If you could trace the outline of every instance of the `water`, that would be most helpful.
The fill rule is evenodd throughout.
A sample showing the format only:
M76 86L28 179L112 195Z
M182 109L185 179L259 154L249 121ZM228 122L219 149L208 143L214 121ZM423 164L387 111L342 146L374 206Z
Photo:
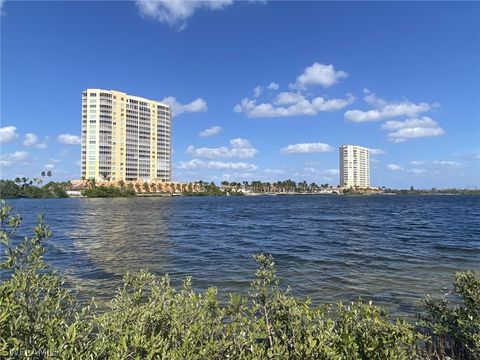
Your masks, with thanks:
M260 196L256 197L192 197L113 199L22 199L9 201L22 216L27 229L32 228L37 214L43 213L55 234L47 243L47 259L73 284L81 285L85 294L102 299L109 299L126 271L134 271L145 268L158 275L169 273L176 285L187 275L192 275L194 287L201 290L216 285L221 296L240 291L246 293L255 269L252 253L267 252L274 256L281 284L290 287L293 294L303 297L310 296L314 303L331 303L340 300L348 301L362 298L387 307L392 315L409 317L419 310L418 301L428 293L436 294L451 284L455 270L480 270L480 197L472 196Z

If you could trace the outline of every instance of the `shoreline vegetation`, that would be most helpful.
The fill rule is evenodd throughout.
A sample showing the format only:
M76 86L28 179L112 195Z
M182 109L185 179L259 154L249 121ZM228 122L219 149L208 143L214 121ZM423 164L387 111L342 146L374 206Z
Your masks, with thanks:
M241 183L224 181L218 186L213 182L206 182L202 181L186 183L166 182L139 182L109 181L79 180L60 182L49 182L42 186L43 179L37 178L17 178L13 180L0 180L0 198L4 199L15 198L51 198L84 197L92 198L96 197L105 198L143 196L147 197L178 196L248 196L267 195L274 196L297 195L480 195L480 189L458 189L454 188L446 189L414 189L412 185L409 189L371 188L347 188L335 187L329 184L308 183L305 181L297 182L289 180L275 182L245 181Z
M81 358L86 359L233 359L374 359L381 360L444 359L475 360L480 358L480 273L466 272L456 273L453 288L439 300L427 296L422 302L425 312L418 314L416 322L389 319L385 310L370 303L358 302L313 306L310 300L296 298L280 285L280 280L276 277L273 257L263 254L253 256L258 265L248 294L231 294L226 305L219 304L215 287L199 293L192 289L191 278L187 277L180 290L172 287L168 275L159 278L145 271L124 275L124 282L108 303L96 304L94 300L85 305L78 301L79 289L73 290L60 275L44 261L45 248L42 243L53 234L41 215L32 235L21 238L16 235L21 225L21 217L13 213L13 208L2 201L0 205L1 228L0 233L2 256L0 262L0 270L3 274L0 286L0 357L7 359Z

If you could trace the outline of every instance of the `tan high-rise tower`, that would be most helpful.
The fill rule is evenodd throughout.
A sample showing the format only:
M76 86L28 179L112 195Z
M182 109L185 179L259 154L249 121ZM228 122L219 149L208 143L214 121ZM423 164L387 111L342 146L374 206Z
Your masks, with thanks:
M117 181L122 180L171 181L171 109L169 105L113 90L88 89L82 93L82 141L81 172L82 178L101 180L108 179Z
M339 166L340 176L340 186L350 188L350 187L369 188L370 186L370 158L369 156L370 150L364 147L352 145L343 145L339 147L340 168Z

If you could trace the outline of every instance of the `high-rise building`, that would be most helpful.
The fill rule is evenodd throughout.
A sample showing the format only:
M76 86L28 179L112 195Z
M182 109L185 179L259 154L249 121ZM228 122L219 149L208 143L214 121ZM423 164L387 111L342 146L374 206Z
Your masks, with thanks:
M82 178L101 180L116 180L171 181L171 107L160 102L126 94L116 90L88 89L82 92L82 141L81 172Z
M340 173L340 186L350 188L350 187L369 188L370 186L370 155L369 157L370 150L364 147L353 145L342 145L339 149L339 153L340 165L339 169Z

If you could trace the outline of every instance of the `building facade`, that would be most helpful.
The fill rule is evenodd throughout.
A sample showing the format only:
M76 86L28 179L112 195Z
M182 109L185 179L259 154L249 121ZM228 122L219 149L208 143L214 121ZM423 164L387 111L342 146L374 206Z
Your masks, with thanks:
M134 96L116 90L88 89L82 92L82 109L81 174L82 178L87 179L121 181L132 181L136 180L151 181L171 181L172 174L171 159L171 106L156 101Z
M339 169L340 173L340 186L350 188L354 187L363 188L370 188L370 150L364 147L353 145L342 145L339 149L339 153L340 165Z

